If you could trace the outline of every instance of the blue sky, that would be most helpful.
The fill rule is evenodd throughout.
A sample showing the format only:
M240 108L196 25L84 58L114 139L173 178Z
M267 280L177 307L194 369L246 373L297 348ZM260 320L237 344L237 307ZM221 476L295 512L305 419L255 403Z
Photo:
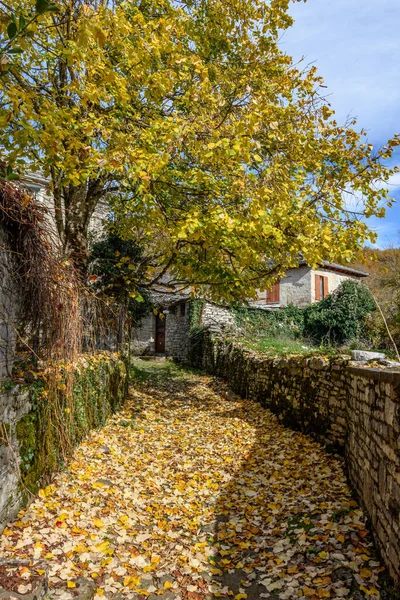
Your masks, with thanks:
M314 63L325 80L330 101L340 122L344 122L348 115L358 117L358 127L367 129L370 142L378 147L395 133L400 131L400 0L309 0L305 2L295 2L289 10L295 19L295 25L282 36L281 47L297 60L304 57L304 64ZM398 201L392 209L388 209L386 219L371 219L370 223L379 235L377 246L384 247L400 244L400 173L392 181L391 192ZM400 150L392 162L400 166Z

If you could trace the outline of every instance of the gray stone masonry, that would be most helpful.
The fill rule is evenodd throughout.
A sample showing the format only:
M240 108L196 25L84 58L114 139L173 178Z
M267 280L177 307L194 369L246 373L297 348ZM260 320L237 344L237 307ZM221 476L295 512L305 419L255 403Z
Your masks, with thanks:
M243 397L258 401L273 411L283 423L313 436L328 447L344 453L350 482L357 494L370 520L375 540L390 573L396 582L400 584L400 370L356 366L346 357L329 358L314 356L278 357L274 358L262 356L241 346L237 341L231 341L207 331L204 337L201 356L196 357L192 364L229 381L232 389Z
M187 302L183 302L172 308L166 316L166 334L165 347L167 356L171 356L178 361L182 361L186 360L187 356L189 329L190 324L189 319L189 305Z
M15 433L15 425L22 417L30 411L31 407L30 397L28 391L20 390L19 385L10 390L2 392L0 396L0 532L2 528L2 523L6 523L17 511L21 502L21 498L19 482L19 461L18 444Z
M4 379L11 375L14 358L16 338L15 327L15 323L18 310L18 291L13 276L15 268L12 252L10 251L7 236L1 226L0 228L0 380Z
M8 522L13 519L24 502L22 491L20 470L23 465L23 458L20 454L20 440L17 435L18 425L23 418L28 419L35 414L35 388L31 389L17 385L7 390L3 384L3 389L0 389L0 534ZM125 367L121 360L112 359L102 367L102 378L105 396L102 412L103 424L107 415L118 408L114 406L118 398L123 398L125 387ZM40 450L40 437L36 447Z

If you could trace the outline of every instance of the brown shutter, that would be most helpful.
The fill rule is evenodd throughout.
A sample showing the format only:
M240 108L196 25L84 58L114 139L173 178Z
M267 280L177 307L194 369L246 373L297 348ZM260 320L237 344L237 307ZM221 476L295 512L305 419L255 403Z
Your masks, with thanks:
M329 294L329 290L328 277L326 276L323 277L324 283L323 287L324 293L324 298L326 298Z
M280 283L278 282L274 284L272 289L271 290L267 290L266 295L266 300L267 304L278 303L279 303L280 299Z
M279 282L275 283L272 291L273 293L273 302L278 303L279 303L280 299L280 282L278 281Z
M316 301L320 301L321 300L320 293L320 276L316 274L315 277L315 299Z

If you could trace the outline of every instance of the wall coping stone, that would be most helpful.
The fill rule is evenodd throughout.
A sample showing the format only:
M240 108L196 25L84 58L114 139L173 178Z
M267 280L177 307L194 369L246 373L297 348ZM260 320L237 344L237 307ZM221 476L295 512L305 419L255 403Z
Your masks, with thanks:
M346 369L347 372L364 378L372 378L377 381L380 381L390 383L396 385L400 387L400 368L389 368L381 369L374 367L363 367L359 366L349 365Z

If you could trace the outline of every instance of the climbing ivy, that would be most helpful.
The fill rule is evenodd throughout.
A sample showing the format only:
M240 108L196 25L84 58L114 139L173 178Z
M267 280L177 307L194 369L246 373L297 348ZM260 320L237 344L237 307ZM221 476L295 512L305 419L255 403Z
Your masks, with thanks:
M267 335L273 337L285 336L293 338L301 338L303 334L304 324L304 309L292 305L286 307L272 310L262 310L255 308L246 307L234 308L231 309L234 315L237 326L248 336L255 335Z
M124 395L124 382L126 371L124 363L114 354L101 353L83 358L74 365L67 364L62 367L58 365L56 371L49 370L38 374L34 382L28 388L33 409L16 423L16 435L19 445L21 486L23 494L34 493L44 484L48 482L51 474L62 467L76 445L93 429L103 425L109 415L121 406Z
M204 300L200 299L194 299L189 304L189 326L191 330L201 325L200 323L201 315L204 304Z
M322 301L304 309L304 332L307 337L319 343L338 345L365 337L367 333L366 328L366 317L377 308L372 295L366 286L350 280L346 280L331 294Z

